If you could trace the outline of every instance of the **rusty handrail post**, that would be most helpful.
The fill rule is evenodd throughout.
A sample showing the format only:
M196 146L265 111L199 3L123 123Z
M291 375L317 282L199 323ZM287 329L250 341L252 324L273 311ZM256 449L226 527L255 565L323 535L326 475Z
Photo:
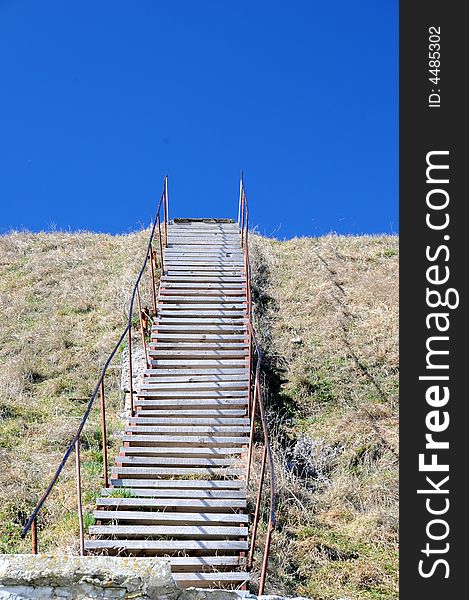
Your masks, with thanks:
M38 552L37 529L37 518L34 518L31 525L32 546L32 554L37 556Z
M259 595L263 595L266 575L269 555L270 551L271 538L273 529L273 525L271 520L269 520L268 528L266 538L264 549L263 561L262 565L259 586Z
M242 196L241 209L241 228L240 226L241 232L241 246L244 247L244 214L245 210L246 196L243 188Z
M247 459L247 463L246 484L249 485L250 476L252 461L253 450L254 436L255 420L257 404L259 390L258 379L258 368L256 368L256 376L254 386L253 406L252 406L250 431L248 455Z
M81 478L80 455L80 439L79 436L75 443L76 467L76 482L77 498L78 518L79 522L80 542L80 555L84 557L84 535L83 512L82 506L81 487Z
M130 416L132 417L134 416L133 395L133 380L132 357L132 350L131 327L132 329L131 319L129 319L128 334L128 358L129 380L129 384L130 406Z
M165 275L164 265L163 250L162 245L161 226L161 222L159 214L157 216L158 233L159 243L160 257L161 275Z
M148 369L148 361L147 346L145 336L145 331L142 316L141 299L140 297L139 286L137 286L136 291L137 300L139 316L140 330L141 332L142 344L145 356L146 365Z
M249 570L251 569L253 561L254 551L257 534L257 529L259 521L260 515L260 509L262 496L262 492L265 473L266 460L267 456L267 446L264 445L261 467L261 471L260 476L256 501L255 513L253 523L252 525L251 544L247 564Z
M238 216L237 220L238 226L240 226L241 208L242 197L243 189L243 172L242 170L240 176L239 193L238 212Z
M100 383L100 397L101 415L102 437L102 446L103 468L104 487L108 489L108 474L107 451L107 442L106 421L105 404L104 381L104 376Z
M168 229L169 211L169 207L168 184L168 176L165 176L164 183L164 223L165 243L165 247L168 248Z
M151 248L149 253L150 257L150 266L151 276L152 286L151 284L152 292L152 297L154 313L156 316L157 310L156 287L155 270L156 256L156 252Z

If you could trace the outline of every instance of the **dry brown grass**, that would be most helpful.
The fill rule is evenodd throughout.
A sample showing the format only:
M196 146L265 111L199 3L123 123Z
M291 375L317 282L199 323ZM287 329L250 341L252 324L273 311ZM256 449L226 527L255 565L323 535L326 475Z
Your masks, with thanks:
M0 305L2 317L0 334L0 552L29 551L30 541L21 541L19 534L25 518L43 492L69 442L73 437L105 359L116 342L125 323L130 291L145 254L148 230L124 236L114 236L89 233L13 233L0 237ZM41 550L75 551L76 547L77 520L74 487L74 461L72 456L39 520L39 541ZM83 468L85 509L90 511L95 496L99 491L99 474L101 468L99 410L96 406L83 435ZM118 391L119 362L118 358L109 375L108 419L111 432L121 430L118 415L122 400Z
M275 453L278 502L278 528L274 535L272 562L267 588L280 593L303 594L318 600L335 600L339 598L390 600L397 597L398 417L398 239L394 237L346 237L330 235L322 238L303 238L281 242L252 235L251 251L254 279L257 328L266 354L267 375L265 384Z

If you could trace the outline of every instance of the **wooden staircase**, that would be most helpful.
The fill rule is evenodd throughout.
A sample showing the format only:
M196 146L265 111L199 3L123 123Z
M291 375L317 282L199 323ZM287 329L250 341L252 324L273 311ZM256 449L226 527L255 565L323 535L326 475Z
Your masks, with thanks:
M91 538L84 543L88 552L121 555L159 556L169 557L175 579L180 586L247 588L249 577L245 565L245 555L248 549L248 521L245 478L250 423L247 413L249 376L246 295L246 277L238 227L232 220L200 219L175 219L168 227L168 244L164 252L165 272L160 281L157 318L153 326L148 352L149 365L135 399L136 414L126 421L122 447L112 472L111 487L102 490L95 513L96 524L89 529Z

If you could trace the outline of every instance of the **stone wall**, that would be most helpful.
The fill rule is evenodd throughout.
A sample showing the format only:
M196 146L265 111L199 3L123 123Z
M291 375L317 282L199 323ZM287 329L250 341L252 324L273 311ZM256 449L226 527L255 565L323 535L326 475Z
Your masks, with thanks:
M240 594L234 591L220 590L182 589L177 587L171 575L171 569L168 561L157 558L130 558L95 556L80 557L74 556L64 557L21 555L0 555L0 600L115 600L119 599L140 600L240 600ZM258 598L250 595L244 595L245 600L282 600L276 596L263 596Z

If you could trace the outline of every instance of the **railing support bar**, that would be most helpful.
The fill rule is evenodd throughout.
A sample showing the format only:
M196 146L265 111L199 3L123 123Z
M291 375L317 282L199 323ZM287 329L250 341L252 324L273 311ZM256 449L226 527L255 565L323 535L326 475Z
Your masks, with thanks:
M80 438L78 438L75 443L76 467L76 479L77 501L79 528L80 536L79 540L80 544L80 555L84 557L84 535L83 512L82 506L81 487L81 479L80 456Z
M104 487L108 489L108 473L107 450L107 442L106 421L105 404L104 381L104 376L100 383L100 396L101 414L102 436L102 445L103 467L103 471Z
M160 261L161 271L161 275L165 274L164 264L163 253L162 241L161 228L161 222L159 214L158 214L157 218L158 230L159 236L158 234L159 241Z
M150 249L150 265L152 286L152 295L154 315L156 316L157 312L157 308L156 287L155 270L156 256L156 252L152 249Z
M165 244L165 248L168 247L168 228L169 212L169 208L168 185L168 176L165 176L164 183L164 224Z
M251 467L252 463L253 446L254 440L254 431L255 421L257 402L258 393L259 389L258 384L258 373L256 370L256 377L254 387L254 392L253 405L251 415L251 419L250 436L248 453L247 464L246 485L249 485Z
M130 321L128 331L128 359L129 381L130 407L130 416L132 417L134 416L133 395L133 380L132 357L132 348L131 323Z
M38 552L37 531L37 518L34 518L31 525L32 545L32 554L37 556Z
M260 510L262 495L263 484L264 480L266 463L267 455L267 448L268 447L264 446L262 458L261 469L258 489L256 503L255 513L253 522L252 527L251 540L251 544L247 564L249 570L251 569L253 561L255 544L257 535L257 529L259 521L260 514Z
M139 290L139 286L137 286L136 291L138 309L139 317L139 321L141 334L142 344L144 352L147 369L149 365L148 360L147 347L145 335L145 331L143 321L142 314L141 299Z
M271 542L271 538L273 529L272 523L273 522L269 521L264 550L263 561L261 571L259 586L259 590L258 594L263 595L268 562L269 555Z

